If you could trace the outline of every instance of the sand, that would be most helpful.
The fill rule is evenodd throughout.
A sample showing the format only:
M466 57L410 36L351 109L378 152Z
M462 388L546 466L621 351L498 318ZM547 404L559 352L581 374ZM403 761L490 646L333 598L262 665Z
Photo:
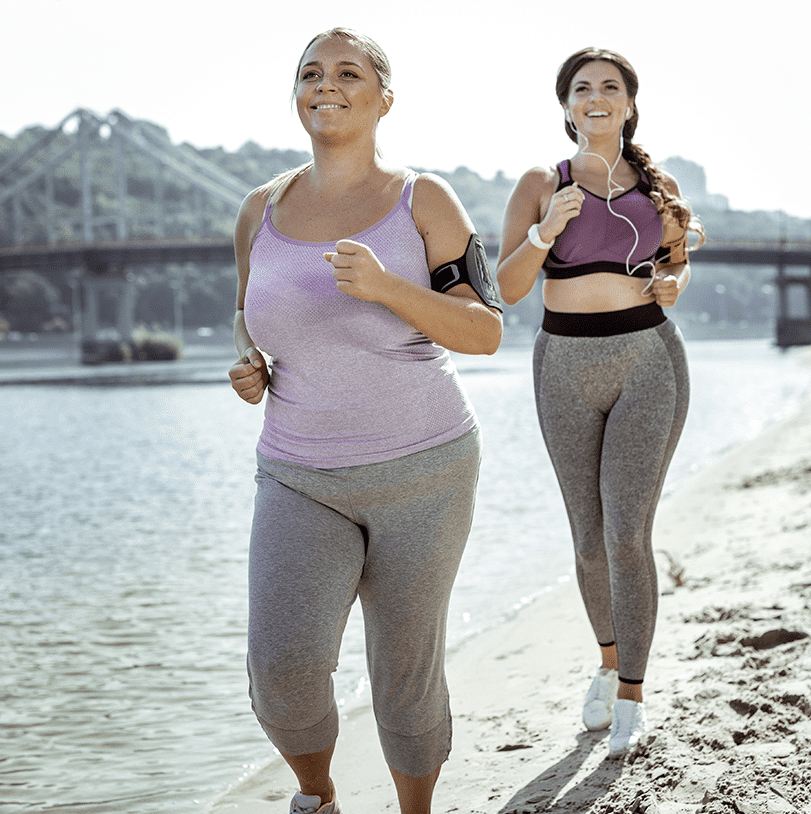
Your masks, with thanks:
M454 749L437 786L433 811L469 814L603 813L630 814L754 814L811 813L811 419L811 403L803 410L722 457L706 470L687 480L660 504L655 531L661 593L658 622L645 688L649 730L635 751L622 760L607 760L607 733L586 733L580 719L582 700L597 664L597 653L575 583L568 582L520 611L508 622L469 640L449 654L448 673L454 716ZM397 813L393 787L379 748L370 709L362 708L343 722L332 773L345 814ZM294 785L289 770L277 759L240 781L209 808L212 814L286 814Z

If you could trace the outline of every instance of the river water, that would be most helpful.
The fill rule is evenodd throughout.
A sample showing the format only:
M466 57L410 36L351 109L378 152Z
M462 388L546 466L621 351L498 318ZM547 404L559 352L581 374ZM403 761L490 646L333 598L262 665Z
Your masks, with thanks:
M0 814L41 812L161 814L199 812L252 764L265 760L273 751L250 713L244 670L246 614L246 558L253 497L253 452L261 421L261 409L243 404L225 384L111 388L24 386L0 387L0 604ZM449 622L450 644L507 618L528 601L542 601L547 588L572 575L572 558L562 502L538 432L532 395L531 348L503 348L493 358L457 357L460 370L483 426L485 447L474 527L454 591ZM724 451L795 408L811 393L810 368L797 363L801 352L781 353L764 341L690 343L693 399L690 416L665 491ZM347 628L336 687L344 709L368 700L359 612L355 610Z

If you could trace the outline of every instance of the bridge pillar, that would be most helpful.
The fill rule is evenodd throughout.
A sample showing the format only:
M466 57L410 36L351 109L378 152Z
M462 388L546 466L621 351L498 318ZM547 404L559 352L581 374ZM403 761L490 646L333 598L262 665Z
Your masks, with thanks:
M803 345L811 345L811 267L808 268L807 274L786 274L785 265L782 262L778 263L776 282L778 289L778 311L776 325L776 344L782 348Z
M80 279L84 305L81 316L81 361L85 364L97 364L106 362L131 361L132 355L136 290L130 275L123 269L101 273L95 270L86 270ZM102 318L103 299L114 303L114 318L111 322Z

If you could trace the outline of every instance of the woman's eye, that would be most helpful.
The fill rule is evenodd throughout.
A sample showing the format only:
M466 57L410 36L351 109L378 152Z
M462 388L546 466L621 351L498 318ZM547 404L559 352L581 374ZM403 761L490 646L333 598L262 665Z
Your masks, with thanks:
M348 70L344 70L341 75L344 76L348 76L353 78L357 78L357 74L352 71Z
M301 79L304 80L310 79L315 77L318 75L313 71L308 71L302 75Z

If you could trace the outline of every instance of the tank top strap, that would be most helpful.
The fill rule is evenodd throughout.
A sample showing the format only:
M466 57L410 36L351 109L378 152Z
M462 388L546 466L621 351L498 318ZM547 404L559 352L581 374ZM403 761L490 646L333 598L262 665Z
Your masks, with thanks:
M261 230L264 226L270 222L271 213L273 208L273 205L269 200L265 207L263 217L259 229Z
M420 174L415 171L410 169L404 184L400 200L406 204L409 210L412 210L413 196L415 183Z

